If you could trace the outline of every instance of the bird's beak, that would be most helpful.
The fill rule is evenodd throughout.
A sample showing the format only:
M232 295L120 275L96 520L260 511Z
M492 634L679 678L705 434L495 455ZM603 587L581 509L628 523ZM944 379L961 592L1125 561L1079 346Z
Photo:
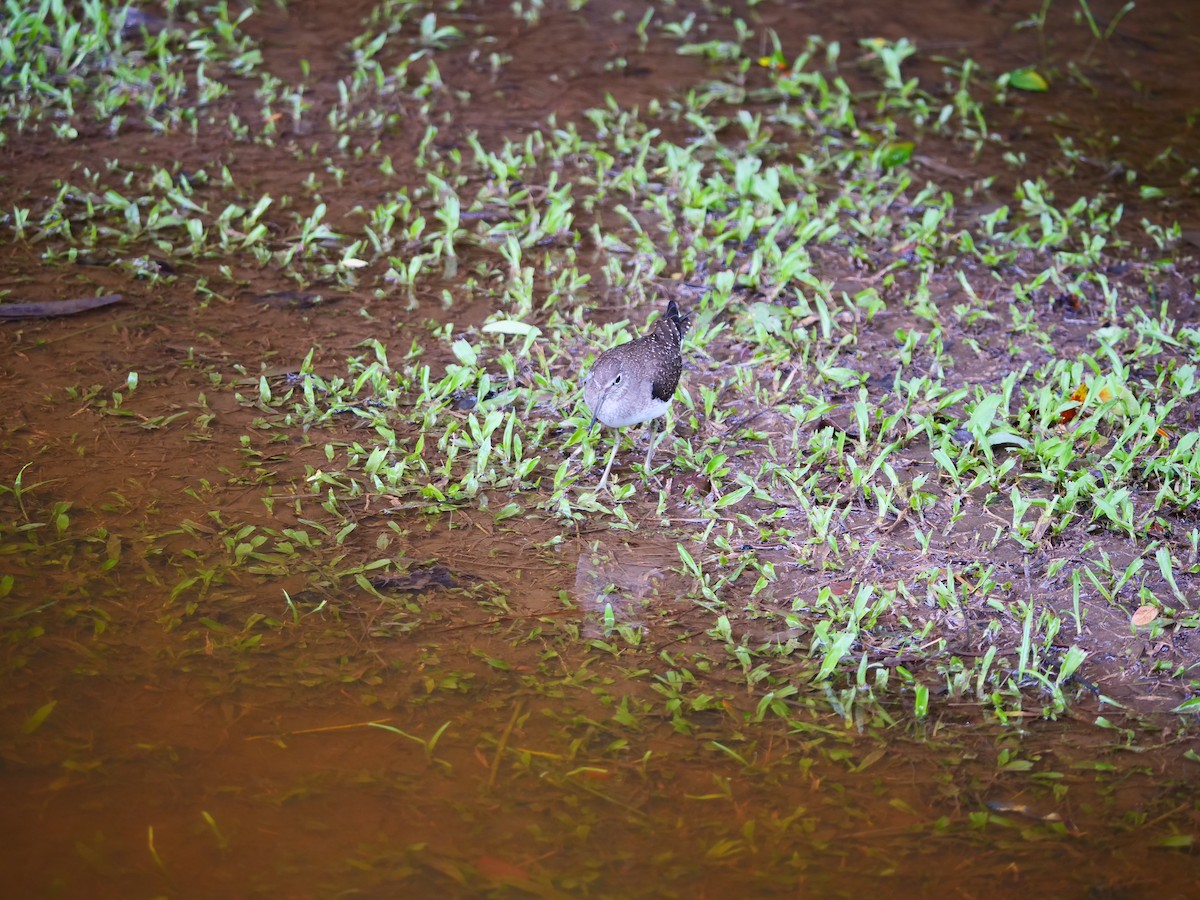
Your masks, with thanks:
M593 415L587 432L589 436L593 429L599 413L605 402L610 388L603 393L593 412Z

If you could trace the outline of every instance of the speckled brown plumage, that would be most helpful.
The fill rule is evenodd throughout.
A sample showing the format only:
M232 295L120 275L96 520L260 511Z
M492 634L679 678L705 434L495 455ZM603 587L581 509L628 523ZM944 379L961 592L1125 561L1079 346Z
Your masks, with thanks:
M681 315L675 302L671 299L665 315L659 318L649 333L628 343L609 349L599 357L585 380L584 397L596 420L611 427L621 427L646 421L663 415L677 387L682 369L681 344L689 319Z
M659 318L648 334L604 352L596 361L584 382L584 400L593 413L592 426L598 420L605 425L617 428L648 421L664 415L678 385L682 369L681 345L690 317L681 314L675 301L670 299L665 315ZM616 451L616 445L599 487L604 485ZM647 469L654 446L652 441L645 465Z

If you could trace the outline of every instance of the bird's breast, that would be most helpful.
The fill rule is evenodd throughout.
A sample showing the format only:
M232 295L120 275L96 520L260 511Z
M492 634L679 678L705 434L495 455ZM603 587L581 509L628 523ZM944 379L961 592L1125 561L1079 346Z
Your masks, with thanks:
M630 396L611 398L600 404L600 409L593 407L597 419L607 426L618 428L645 422L663 416L668 408L668 402L652 398L648 395L644 398L640 398L635 404Z

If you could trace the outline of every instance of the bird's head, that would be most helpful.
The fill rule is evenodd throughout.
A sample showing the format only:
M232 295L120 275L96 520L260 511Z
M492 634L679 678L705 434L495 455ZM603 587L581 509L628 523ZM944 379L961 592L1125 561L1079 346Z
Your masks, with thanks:
M624 362L620 356L605 352L596 362L586 377L584 383L584 399L593 415L588 431L592 430L597 419L607 426L615 424L605 412L621 407L623 398L631 383L625 372Z

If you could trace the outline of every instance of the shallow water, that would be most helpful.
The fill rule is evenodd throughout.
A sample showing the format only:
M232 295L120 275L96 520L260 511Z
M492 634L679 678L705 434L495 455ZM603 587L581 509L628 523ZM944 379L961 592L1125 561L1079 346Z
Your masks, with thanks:
M396 359L418 338L438 366L451 360L428 336L427 317L471 328L493 311L490 300L458 296L461 271L421 288L411 301L317 284L317 304L272 302L268 295L295 287L284 272L242 256L173 260L147 239L116 264L47 265L39 242L13 240L1 249L4 288L31 300L120 291L124 304L84 318L4 324L3 539L0 573L14 577L0 608L4 689L0 710L5 880L10 897L780 896L1183 897L1194 894L1196 861L1181 840L1197 829L1195 726L1170 715L1187 684L1130 661L1160 656L1185 669L1193 663L1185 632L1166 648L1130 636L1125 612L1097 607L1089 620L1095 691L1126 703L1122 712L1081 688L1058 719L939 694L928 718L913 717L910 670L936 673L941 662L872 647L872 684L812 681L820 661L794 651L778 610L816 615L820 587L842 596L867 579L890 584L917 565L920 548L905 535L840 569L819 551L767 536L755 550L780 577L730 608L728 628L777 654L769 675L735 653L681 565L677 542L704 529L678 495L704 478L680 473L668 509L639 498L627 511L636 531L595 517L572 523L468 509L428 516L374 494L322 513L316 472L337 470L324 445L364 440L352 416L288 426L256 398L262 373L281 392L312 347L316 372L339 373L370 337L388 342ZM714 67L655 36L639 49L640 4L591 1L579 15L553 4L534 25L484 3L441 16L469 34L436 62L462 96L447 115L447 134L520 139L550 116L573 123L610 93L623 108L676 96L712 77ZM1058 154L1050 124L1119 133L1127 159L1177 178L1189 166L1197 47L1182 1L1131 13L1100 47L1058 7L1047 30L1058 59L1101 58L1088 72L1096 94L1064 78L1061 92L1030 96L1012 137L1033 166ZM201 127L194 139L156 137L133 123L114 137L94 122L72 143L8 131L0 196L4 210L54 194L53 181L110 158L138 168L179 159L186 171L221 162L252 178L252 191L282 198L319 171L334 223L389 189L375 158L332 175L333 138L315 114L273 146L233 142L224 130ZM813 31L851 47L859 37L910 38L924 48L917 71L937 71L929 55L971 56L997 72L1029 62L1037 37L1012 25L1032 13L948 1L933 5L760 4L737 13L794 46ZM311 64L310 104L321 113L335 105L370 3L345 11L296 2L258 9L244 27L262 46L264 69L287 81ZM1197 321L1194 285L1185 266L1162 293L1179 321ZM986 609L937 622L958 638L949 654L971 655ZM414 164L423 131L400 125L383 133L398 170ZM946 561L990 524L967 516L932 546ZM1119 189L1111 172L1084 159L1065 190ZM964 160L934 146L938 164L1012 178L990 153ZM870 510L855 510L848 527L863 548L889 537ZM1170 215L1195 225L1197 192L1184 181ZM1141 549L1111 532L1097 538L1122 566ZM727 35L731 23L706 5L680 3L713 29ZM628 311L597 287L595 318L617 321ZM1010 361L964 359L981 381L1005 374ZM860 342L891 347L903 311ZM257 112L249 80L228 101L246 119ZM1015 578L1023 561L1003 547L990 561ZM156 285L138 274L164 266L179 280ZM1064 321L1064 340L1086 344L1090 331ZM513 58L494 76L485 61L493 51ZM847 290L866 275L840 261ZM641 446L621 456L630 482ZM1154 214L1130 196L1126 217ZM217 287L210 298L192 290L204 278Z

